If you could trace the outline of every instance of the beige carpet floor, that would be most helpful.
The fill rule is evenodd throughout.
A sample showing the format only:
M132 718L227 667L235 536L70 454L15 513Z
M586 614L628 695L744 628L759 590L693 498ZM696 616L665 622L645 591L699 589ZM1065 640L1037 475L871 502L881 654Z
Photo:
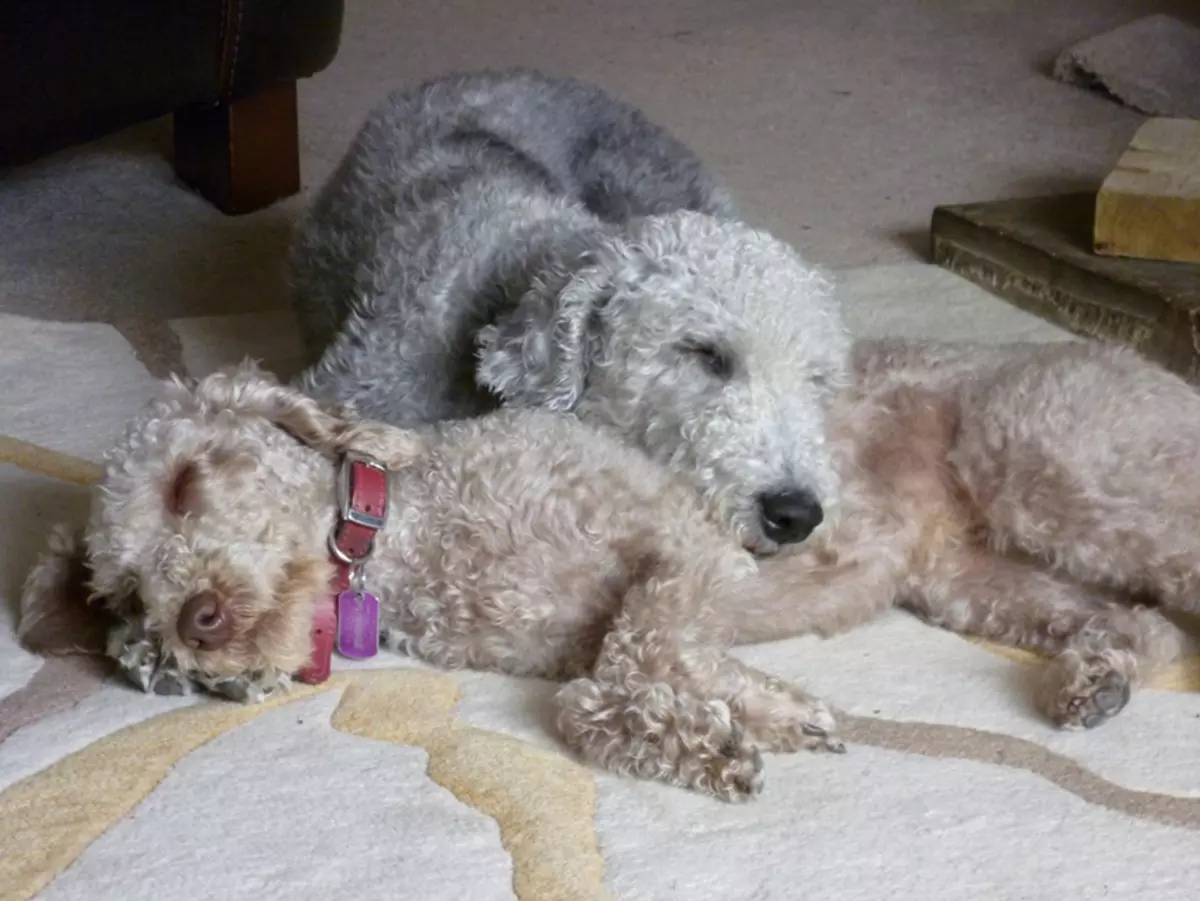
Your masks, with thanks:
M427 672L386 654L367 667L341 665L329 686L265 707L141 696L83 660L40 660L14 646L9 611L50 523L82 518L95 462L167 370L200 374L250 353L286 375L300 362L295 331L283 304L279 265L302 196L251 217L226 219L174 184L163 154L170 128L158 121L0 176L0 898L84 901L318 899L725 901L956 899L1194 899L1200 881L1200 658L1194 656L1165 673L1114 722L1087 734L1055 732L1030 707L1037 660L969 642L898 614L835 641L792 640L743 651L748 660L805 684L842 710L848 756L771 756L762 801L741 808L593 772L563 755L546 720L550 687L539 682ZM350 0L343 48L334 65L301 88L304 175L308 189L328 173L364 112L388 87L451 68L526 63L597 79L667 122L729 180L746 212L840 272L850 325L861 333L1060 341L1065 335L919 260L932 205L1095 183L1141 121L1122 106L1050 79L1049 65L1061 48L1149 12L1191 5L1117 0L922 0L818 2L687 0Z

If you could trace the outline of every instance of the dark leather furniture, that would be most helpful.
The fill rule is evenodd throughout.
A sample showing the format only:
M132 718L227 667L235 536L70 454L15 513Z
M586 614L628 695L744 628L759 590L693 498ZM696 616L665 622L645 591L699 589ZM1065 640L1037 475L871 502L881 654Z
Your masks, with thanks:
M296 82L327 67L339 50L344 0L0 0L0 166L9 166L147 119L174 113L175 168L179 177L227 213L247 213L300 190Z

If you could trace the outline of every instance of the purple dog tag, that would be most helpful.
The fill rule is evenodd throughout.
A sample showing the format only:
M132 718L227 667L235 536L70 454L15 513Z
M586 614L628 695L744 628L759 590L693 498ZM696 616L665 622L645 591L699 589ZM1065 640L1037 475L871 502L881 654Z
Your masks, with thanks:
M367 592L348 590L340 593L337 598L337 647L340 654L353 659L367 659L376 655L379 647L379 602L375 596Z

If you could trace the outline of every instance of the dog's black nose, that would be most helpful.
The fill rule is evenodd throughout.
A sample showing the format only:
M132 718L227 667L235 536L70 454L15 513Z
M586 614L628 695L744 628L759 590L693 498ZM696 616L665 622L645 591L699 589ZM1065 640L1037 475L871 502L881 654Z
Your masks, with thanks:
M803 489L791 489L778 492L766 493L760 496L759 504L764 534L771 540L783 544L800 542L809 536L823 520L823 511L819 502L811 492Z

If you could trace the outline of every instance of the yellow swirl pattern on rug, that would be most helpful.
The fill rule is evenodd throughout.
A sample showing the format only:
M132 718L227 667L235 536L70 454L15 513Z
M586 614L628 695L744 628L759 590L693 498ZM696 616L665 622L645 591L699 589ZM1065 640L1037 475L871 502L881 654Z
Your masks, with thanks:
M396 680L389 671L360 675L347 689L330 722L341 732L422 748L429 754L428 776L467 805L493 818L499 826L501 840L513 859L515 895L522 901L598 901L611 897L603 890L604 864L597 848L594 830L595 783L590 771L565 757L512 738L455 722L450 715L457 696L446 696L455 683L439 675L409 672L404 680Z
M299 687L288 694L252 707L217 700L164 714L119 730L0 792L0 821L10 826L0 852L0 900L26 901L47 885L89 846L152 792L180 760L204 744L256 718L266 710L328 690L346 689L331 722L343 732L423 748L429 754L428 775L463 802L497 821L503 843L513 859L515 893L520 901L604 901L609 898L603 887L604 868L593 830L595 784L589 770L567 759L503 735L455 723L453 713L460 691L452 677L399 669L337 674L319 688Z

